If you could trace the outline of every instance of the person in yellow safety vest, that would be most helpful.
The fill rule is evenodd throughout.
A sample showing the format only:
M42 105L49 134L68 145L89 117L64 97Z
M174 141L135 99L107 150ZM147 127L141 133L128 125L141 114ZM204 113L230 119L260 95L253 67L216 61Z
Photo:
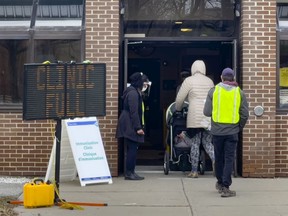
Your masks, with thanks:
M209 91L205 103L203 112L205 116L211 117L211 133L213 137L213 142L215 154L215 175L217 179L216 188L221 195L221 197L231 197L236 196L236 192L229 189L232 183L231 177L233 170L233 166L238 139L238 135L243 129L249 117L249 112L247 100L244 92L240 88L235 80L235 72L230 68L226 68L222 71L221 78L222 81Z
M119 117L116 132L116 138L123 138L125 144L127 148L126 159L125 176L125 180L143 180L144 178L135 173L136 159L139 144L144 143L144 134L145 136L144 127L144 106L142 96L143 92L152 84L149 81L147 76L141 72L135 72L130 77L130 86L125 89L121 98L123 101L123 109Z

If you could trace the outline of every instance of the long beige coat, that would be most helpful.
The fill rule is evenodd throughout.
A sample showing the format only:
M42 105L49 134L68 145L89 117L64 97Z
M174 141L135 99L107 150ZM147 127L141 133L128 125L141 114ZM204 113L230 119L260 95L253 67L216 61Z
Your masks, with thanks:
M201 60L196 60L191 67L191 76L186 78L182 84L176 98L176 111L180 111L184 102L185 98L187 97L189 104L187 120L187 128L207 128L210 123L210 118L203 115L203 110L205 102L208 92L214 85L212 80L206 76L206 68L205 63Z

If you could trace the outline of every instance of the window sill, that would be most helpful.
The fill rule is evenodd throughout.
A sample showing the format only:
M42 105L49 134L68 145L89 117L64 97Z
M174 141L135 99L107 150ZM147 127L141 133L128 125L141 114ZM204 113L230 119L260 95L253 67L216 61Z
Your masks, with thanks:
M0 113L13 112L22 112L23 108L22 107L22 103L10 103L4 104L6 103L0 103Z

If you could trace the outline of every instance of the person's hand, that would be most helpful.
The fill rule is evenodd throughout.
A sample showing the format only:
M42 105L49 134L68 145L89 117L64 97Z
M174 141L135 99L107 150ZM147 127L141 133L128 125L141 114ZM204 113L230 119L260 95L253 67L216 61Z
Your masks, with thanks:
M182 117L182 112L180 111L175 111L174 114L175 117L178 118Z
M183 131L181 133L176 136L180 138L180 139L184 139L185 135Z
M139 129L138 131L137 129L137 134L140 135L145 135L144 130L143 129Z

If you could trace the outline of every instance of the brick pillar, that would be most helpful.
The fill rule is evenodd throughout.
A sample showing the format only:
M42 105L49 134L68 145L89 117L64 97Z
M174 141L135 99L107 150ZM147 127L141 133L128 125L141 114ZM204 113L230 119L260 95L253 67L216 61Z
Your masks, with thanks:
M243 90L245 91L250 107L250 118L243 133L243 177L275 177L275 145L276 103L276 0L242 0L241 23L241 33L240 37L241 51L241 70L243 82ZM265 111L262 117L255 117L253 110L256 105L264 106Z
M91 61L94 63L106 63L106 116L99 118L100 129L105 149L108 162L112 176L118 176L118 149L117 140L114 138L118 115L118 74L119 70L118 66L119 60L119 6L119 0L86 0L86 59Z

